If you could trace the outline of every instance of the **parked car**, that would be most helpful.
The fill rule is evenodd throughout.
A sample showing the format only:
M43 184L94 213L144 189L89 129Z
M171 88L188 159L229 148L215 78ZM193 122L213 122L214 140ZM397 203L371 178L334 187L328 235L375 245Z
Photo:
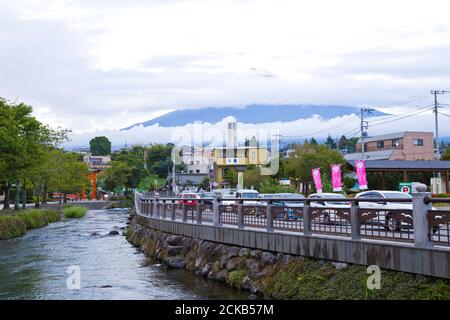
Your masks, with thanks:
M200 199L200 195L196 193L190 193L186 192L181 194L181 198L180 203L189 206L196 206L198 202L198 199Z
M206 198L209 200L201 200L206 204L211 204L214 202L210 199L212 199L214 195L214 192L212 191L203 191L199 193L200 197L200 198L204 199Z
M275 195L275 199L272 203L274 207L282 207L281 213L279 209L277 214L273 217L276 219L293 220L297 220L301 217L297 214L302 212L301 208L305 205L303 201L287 201L283 199L306 199L302 194L288 193L279 193Z
M311 207L324 207L343 208L347 208L351 206L351 202L349 201L345 202L337 201L312 201L310 204ZM323 199L325 198L346 199L345 195L333 193L314 193L309 196L310 199Z
M408 214L409 210L413 210L412 202L389 202L389 199L401 198L400 199L410 200L412 196L406 193L395 191L371 190L373 191L365 191L357 194L354 198L361 199L381 199L380 201L374 202L368 202L360 201L359 204L360 208L371 209L377 209L381 211L386 210L385 214L379 215L377 217L373 218L374 222L382 224L386 230L393 231L399 231L409 225L405 222L395 218L394 213L389 212L389 210L405 210L405 213L401 213L404 217L412 219L412 214Z
M334 208L335 209L345 208L349 209L351 205L350 201L343 202L339 201L310 201L310 208L325 208L323 209L329 208L329 210L323 210L323 218L325 223L335 223L340 219L337 219ZM333 193L314 193L309 196L310 199L320 199L333 198L346 199L345 195Z
M224 195L221 197L222 199L221 203L219 204L224 205L234 205L235 203L235 199L234 201L235 196L232 194L227 194L229 195ZM227 199L233 199L231 200L225 200Z

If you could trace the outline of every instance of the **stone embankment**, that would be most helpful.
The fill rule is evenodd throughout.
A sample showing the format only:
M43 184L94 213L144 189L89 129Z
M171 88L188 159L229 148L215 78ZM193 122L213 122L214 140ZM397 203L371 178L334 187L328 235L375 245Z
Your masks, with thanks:
M368 290L366 283L369 276L365 267L308 258L227 245L203 240L165 233L139 225L135 220L131 218L131 223L125 234L129 242L138 247L148 256L158 259L171 268L188 270L207 279L221 281L239 289L248 290L254 295L272 298L318 299L436 299L441 298L450 299L450 281L429 278L391 271L382 271L382 290Z

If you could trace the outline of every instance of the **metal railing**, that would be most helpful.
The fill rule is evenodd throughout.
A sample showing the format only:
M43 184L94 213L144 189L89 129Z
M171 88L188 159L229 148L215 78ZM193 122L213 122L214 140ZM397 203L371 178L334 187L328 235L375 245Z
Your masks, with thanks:
M139 214L155 218L201 224L212 224L218 226L234 226L241 229L250 228L263 229L270 232L275 231L285 231L302 233L306 235L327 235L351 238L355 240L364 239L372 239L405 242L412 242L417 246L450 245L450 232L449 227L450 211L432 209L432 202L450 202L450 199L434 199L428 198L428 193L414 194L411 199L403 198L390 199L326 198L317 199L307 198L289 198L265 199L243 198L223 199L218 195L211 198L189 199L190 203L184 199L176 198L148 198L136 193L136 206ZM334 203L334 206L325 206L320 203Z

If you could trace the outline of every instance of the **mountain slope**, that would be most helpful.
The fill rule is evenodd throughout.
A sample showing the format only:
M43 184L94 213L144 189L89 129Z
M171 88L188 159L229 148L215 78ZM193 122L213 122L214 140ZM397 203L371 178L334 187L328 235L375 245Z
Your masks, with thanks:
M215 123L220 121L227 116L234 116L239 122L250 123L262 123L279 121L286 122L301 119L307 119L317 114L324 119L331 119L340 116L352 114L359 114L359 109L355 107L330 105L260 105L254 104L242 108L230 107L224 107L220 108L210 107L205 108L177 110L151 120L136 124L120 130L129 130L136 126L141 125L145 127L155 124L166 127L181 126L195 121ZM376 110L371 116L378 116L385 114Z

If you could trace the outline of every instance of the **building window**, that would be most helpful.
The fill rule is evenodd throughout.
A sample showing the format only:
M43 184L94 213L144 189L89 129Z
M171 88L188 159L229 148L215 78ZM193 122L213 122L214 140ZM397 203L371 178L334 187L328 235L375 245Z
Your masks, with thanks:
M399 139L393 139L392 142L392 147L397 147L401 144L400 143Z
M414 139L414 146L421 146L425 145L423 143L423 139Z
M200 170L198 169L197 168L196 173L200 173Z
M378 141L377 144L377 148L384 148L384 141Z

